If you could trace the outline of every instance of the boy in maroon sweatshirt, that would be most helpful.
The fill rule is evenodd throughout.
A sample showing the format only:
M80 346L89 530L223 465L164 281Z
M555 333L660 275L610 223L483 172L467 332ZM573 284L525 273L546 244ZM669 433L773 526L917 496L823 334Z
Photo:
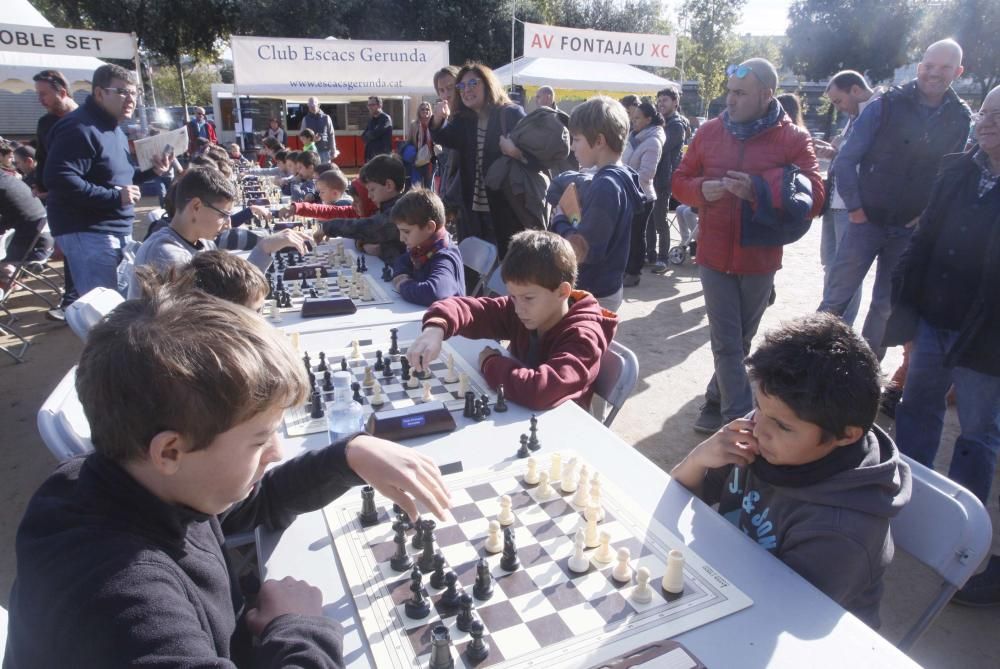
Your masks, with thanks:
M503 384L507 399L533 410L549 409L570 398L588 410L593 393L592 386L599 371L601 359L614 335L618 322L615 314L601 308L591 294L573 289L577 274L576 256L568 241L553 233L542 231L524 231L513 236L500 271L510 295L496 298L453 297L435 302L425 313L422 332L408 349L407 355L415 370L420 371L439 356L443 339L458 335L473 339L510 339L510 358L493 346L486 346L479 355L480 372L493 389Z

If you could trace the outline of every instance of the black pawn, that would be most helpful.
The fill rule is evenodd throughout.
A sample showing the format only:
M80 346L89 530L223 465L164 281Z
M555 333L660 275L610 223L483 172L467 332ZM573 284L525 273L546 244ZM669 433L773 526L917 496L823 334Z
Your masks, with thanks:
M465 632L470 632L471 622L476 621L472 611L473 607L473 598L466 593L462 593L459 597L459 612L456 619L456 625L459 630Z
M308 294L310 298L314 299L318 298L318 294L314 288L310 288Z
M482 394L481 397L482 410L482 414L484 418L488 417L490 415L491 411L489 404L489 398L487 394Z
M461 595L457 589L458 578L454 571L450 571L444 576L445 590L440 596L439 603L444 610L450 612L459 608Z
M439 552L434 555L433 561L434 563L434 569L429 580L431 586L437 589L442 589L446 586L445 579L445 570L444 572L445 561L444 556Z
M376 350L376 359L372 369L375 371L383 371L385 364L383 360L383 355L381 350Z
M314 390L311 397L311 406L310 417L314 419L323 418L325 414L321 394Z
M473 419L477 421L485 420L484 410L480 399L474 399Z
M473 418L475 409L475 394L471 391L467 391L465 395L465 404L463 414L464 417L469 418Z
M383 377L387 379L391 378L393 375L392 369L391 360L385 360L383 366L382 370L383 374Z
M505 527L503 531L504 533L504 542L503 551L500 563L501 568L509 572L516 571L520 566L517 555L517 551L512 527Z
M349 369L348 364L346 358L342 357L340 364L341 368L341 371L348 371Z
M395 533L393 539L396 546L396 550L390 561L390 566L394 571L401 572L408 570L412 567L412 561L406 550L405 526L399 520L391 525Z
M411 543L412 547L419 550L423 548L424 529L423 520L418 518L413 524L414 529L415 531Z
M362 395L360 390L361 386L359 382L352 382L351 387L353 394L352 399L359 404L364 405L364 398Z
M473 595L477 600L484 601L489 600L493 594L493 578L490 572L489 564L485 558L481 558L477 561L476 570L476 580L473 589Z
M325 353L321 352L319 354L319 362L317 366L317 371L323 372L327 371L328 367L326 361L326 357Z
M520 447L516 454L518 458L525 458L529 457L530 453L527 442L528 442L528 436L525 434L520 434Z
M378 523L378 512L374 501L375 489L371 486L364 486L361 492L363 504L359 516L362 526L370 526Z
M467 657L470 662L475 665L485 660L489 656L490 648L483 638L484 632L484 628L483 623L477 620L473 620L470 625L469 633L472 638L465 651Z
M391 328L390 331L391 341L391 345L389 351L389 355L399 355L400 353L398 342L398 328Z
M418 562L421 571L425 573L433 571L435 567L435 541L433 533L436 526L436 522L430 519L423 520L423 539L422 554Z
M307 279L304 273L300 283L300 287L303 289L306 289L310 287Z
M360 269L362 273L364 273L368 270L365 256L361 256L360 261Z
M334 389L332 382L332 377L331 372L328 370L324 372L322 388L324 392L332 392Z
M430 612L430 605L428 601L424 596L422 588L422 576L420 570L414 567L411 573L411 583L409 587L413 594L411 598L406 601L404 605L404 609L407 616L412 619L421 619L427 617Z

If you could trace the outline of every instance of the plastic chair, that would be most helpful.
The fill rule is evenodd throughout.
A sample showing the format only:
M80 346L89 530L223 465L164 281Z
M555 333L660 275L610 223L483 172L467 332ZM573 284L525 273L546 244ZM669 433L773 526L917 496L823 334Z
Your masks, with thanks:
M477 237L469 237L459 242L459 248L465 266L478 273L480 277L470 296L478 296L487 284L496 266L498 251L496 246Z
M506 285L502 278L499 268L491 274L487 282L485 291L485 295L490 296L504 296L508 294Z
M83 295L65 310L66 320L72 330L81 340L86 341L89 331L125 299L117 291L102 287L98 287Z
M638 379L638 361L636 355L628 348L613 339L602 357L599 371L593 387L595 394L602 398L611 408L602 422L606 427L610 427L615 418L629 396L634 389Z
M0 665L3 664L7 638L8 620L8 615L6 610L2 607L0 607Z
M64 377L44 402L38 413L37 424L41 437L52 454L60 461L91 452L93 448L90 438L90 427L77 396L75 388L75 365Z
M39 239L48 231L47 220L43 218L37 223L36 232L23 257L15 259L6 259L15 263L15 270L10 281L10 289L0 295L0 308L7 312L9 317L8 324L16 319L6 306L7 299L18 289L24 289L43 301L51 308L56 308L61 300L62 296L62 289L56 281L59 277L57 272L44 261L35 261L29 260ZM56 300L54 301L25 282L25 277L41 282L50 290L56 294ZM4 237L4 255L6 255L6 243L10 237ZM47 276L47 271L57 276L51 277Z
M931 624L958 589L973 575L990 551L992 539L992 527L989 515L983 505L971 492L940 474L902 455L902 459L910 466L912 477L912 495L910 501L890 523L892 536L895 546L909 554L939 575L943 580L937 595L897 645L900 650L908 652Z

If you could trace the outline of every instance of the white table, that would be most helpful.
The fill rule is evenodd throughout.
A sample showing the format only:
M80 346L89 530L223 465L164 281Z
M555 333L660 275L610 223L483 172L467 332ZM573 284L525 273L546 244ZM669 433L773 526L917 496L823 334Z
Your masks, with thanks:
M539 432L543 455L556 450L574 450L598 469L604 478L629 491L636 506L651 510L656 519L753 600L752 607L675 637L712 669L763 667L852 667L917 667L909 658L746 537L728 522L570 401L539 416ZM322 511L301 515L281 536L262 536L259 545L262 566L268 578L294 577L306 580L323 590L325 614L339 620L345 628L344 656L350 667L373 667L347 584L343 582ZM470 424L460 417L456 432L407 441L442 465L460 460L466 471L513 460L520 434L526 430L530 412L511 403L506 414L493 414L486 422ZM312 435L308 438L286 439L286 457L326 445L325 435ZM468 360L486 343L455 338L451 344ZM322 334L322 338L338 346L353 337L348 331ZM405 341L420 325L413 323L401 326L400 341ZM320 335L301 338L305 343Z

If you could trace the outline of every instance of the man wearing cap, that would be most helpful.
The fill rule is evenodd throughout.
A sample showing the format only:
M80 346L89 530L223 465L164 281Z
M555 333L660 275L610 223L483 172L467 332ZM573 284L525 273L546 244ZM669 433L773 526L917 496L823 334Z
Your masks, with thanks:
M328 163L339 155L336 145L334 126L331 117L321 110L318 97L310 97L307 102L308 112L303 118L299 130L300 132L308 128L316 135L316 149L319 154L321 163Z
M199 138L207 139L210 143L214 144L218 143L215 127L211 122L207 120L205 109L201 107L195 107L195 117L188 122L187 127L188 135L189 139L188 152L189 157L194 157L199 147Z
M916 79L901 87L895 87L867 106L852 125L852 129L832 166L838 192L842 198L851 223L839 245L820 310L843 316L874 260L878 260L876 278L871 301L862 334L881 360L884 355L883 335L891 309L891 283L893 273L910 240L920 215L927 203L943 155L963 151L969 135L972 113L950 86L962 73L962 48L951 39L937 42L928 47L918 67Z
M782 245L800 237L823 206L824 188L809 134L790 119L773 96L778 82L776 68L765 59L753 58L731 69L727 85L727 107L720 116L702 124L672 178L672 193L677 200L700 210L697 262L704 292L715 371L706 391L705 403L693 429L703 433L714 433L727 422L746 415L752 408L751 388L743 362L772 292L774 275L781 265Z

